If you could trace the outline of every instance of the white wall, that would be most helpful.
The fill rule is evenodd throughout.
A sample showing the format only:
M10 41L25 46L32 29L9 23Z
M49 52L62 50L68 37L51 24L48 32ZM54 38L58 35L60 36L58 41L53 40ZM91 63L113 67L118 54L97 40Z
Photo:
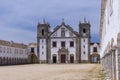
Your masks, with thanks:
M81 60L88 60L88 38L82 38L81 41ZM84 47L85 45L85 49ZM84 53L85 51L85 55Z
M40 50L39 48L40 52L40 60L46 60L46 52L47 54L46 50L47 44L46 43L46 39L40 39L40 45L39 43L40 48L39 46ZM43 54L42 55L42 53L43 53Z
M90 45L90 54L91 54L95 53L93 51L94 47L97 47L97 52L99 55L100 49L100 48L98 44L94 43L93 45Z
M52 58L52 55L55 54L57 55L57 59L58 59L58 50L61 49L61 41L65 41L66 44L66 47L65 48L68 49L69 52L69 56L70 54L74 54L74 60L76 60L76 39L75 38L69 38L69 39L66 39L64 38L63 40L61 37L60 39L51 39L51 58ZM54 47L52 47L52 42L55 41L57 42L57 47L54 48ZM74 47L70 47L70 41L74 41ZM51 59L51 60L53 60Z
M28 49L25 49L12 47L0 45L0 57L4 57L13 58L24 58L24 59L28 58L29 52L28 54ZM5 52L4 53L4 51L5 51Z
M114 41L113 45L117 45L117 36L120 31L120 21L119 23L120 19L120 6L119 5L120 1L118 0L114 0L112 4L113 6L113 10L112 15L110 15L111 11L110 13L110 6L109 1L111 0L106 0L108 1L106 7L104 16L103 25L102 37L101 42L101 51L100 52L102 56L103 57L105 50L107 47L108 43L112 44L111 43L111 41L113 37Z
M68 29L64 26L63 26L59 28L56 32L51 35L51 37L61 37L61 28L65 28L65 37L75 37L77 35L75 35ZM70 34L71 32L72 36Z

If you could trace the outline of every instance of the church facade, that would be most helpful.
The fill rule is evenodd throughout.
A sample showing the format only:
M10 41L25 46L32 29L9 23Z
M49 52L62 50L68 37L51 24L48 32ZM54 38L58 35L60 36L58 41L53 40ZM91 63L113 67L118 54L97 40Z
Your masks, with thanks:
M91 27L90 23L85 20L82 24L80 21L78 28L79 26L79 32L73 30L73 28L68 25L67 26L63 20L62 23L54 28L54 29L51 33L50 28L51 28L49 24L45 22L41 24L39 23L37 27L37 53L38 53L37 55L39 59L40 63L89 63L90 61L90 27Z

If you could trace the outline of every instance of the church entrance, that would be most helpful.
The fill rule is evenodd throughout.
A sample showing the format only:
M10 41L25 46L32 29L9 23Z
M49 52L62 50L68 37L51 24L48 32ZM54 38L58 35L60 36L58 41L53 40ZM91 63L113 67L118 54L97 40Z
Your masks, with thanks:
M74 63L74 55L70 55L70 63Z
M57 59L56 56L53 56L53 63L57 63Z
M61 63L66 63L66 55L65 54L61 54Z

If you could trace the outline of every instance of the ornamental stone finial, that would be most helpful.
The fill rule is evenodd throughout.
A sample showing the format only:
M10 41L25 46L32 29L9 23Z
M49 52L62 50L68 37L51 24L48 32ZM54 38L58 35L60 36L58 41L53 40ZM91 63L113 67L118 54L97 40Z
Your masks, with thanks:
M62 24L65 24L64 19L63 17L62 20Z

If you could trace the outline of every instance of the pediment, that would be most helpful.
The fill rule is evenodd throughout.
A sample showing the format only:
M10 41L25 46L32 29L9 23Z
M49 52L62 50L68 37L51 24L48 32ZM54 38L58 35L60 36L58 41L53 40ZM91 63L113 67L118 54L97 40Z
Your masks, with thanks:
M74 31L70 26L62 25L61 26L57 26L51 34L50 37L63 37L62 35L63 34L62 29L64 29L64 32L65 36L64 37L73 37L77 37L77 35Z

